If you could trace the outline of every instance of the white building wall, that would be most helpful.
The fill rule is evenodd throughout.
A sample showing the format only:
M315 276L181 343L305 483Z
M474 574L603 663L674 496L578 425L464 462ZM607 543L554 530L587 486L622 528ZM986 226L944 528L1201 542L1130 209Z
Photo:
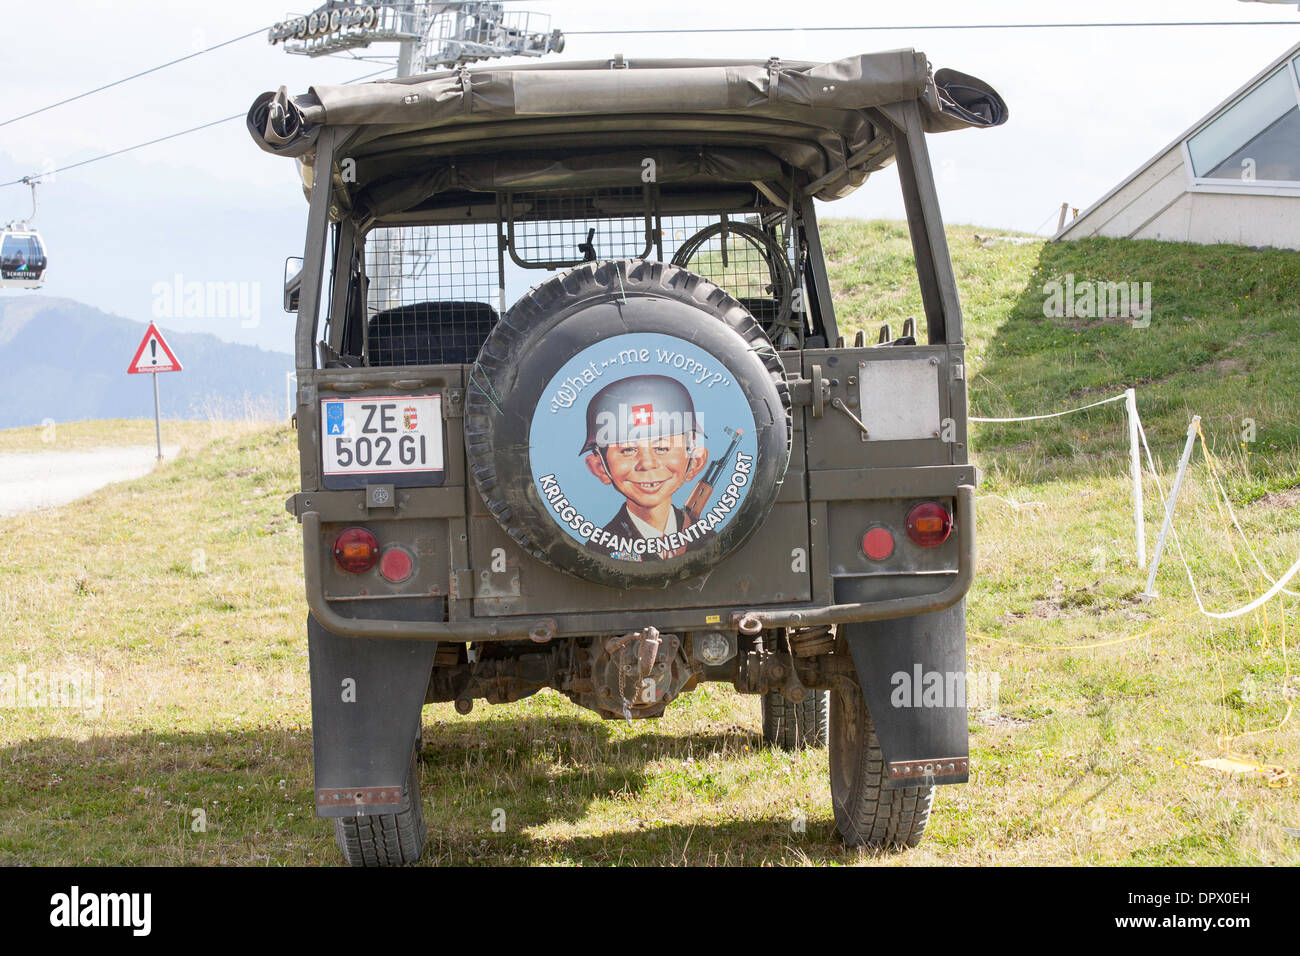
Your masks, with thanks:
M1221 243L1300 250L1300 197L1222 193L1190 189L1181 147L1176 145L1158 158L1132 180L1067 226L1060 239L1072 240L1094 236L1217 244Z
M1063 239L1075 239L1097 236L1127 238L1172 201L1186 186L1181 150L1175 147L1160 156L1128 182L1108 196L1082 216L1068 223ZM1169 195L1172 188L1176 194Z
M1239 195L1196 191L1185 194L1189 210L1186 231L1188 241L1205 244L1226 243L1258 247L1270 247L1300 250L1300 197L1285 196Z

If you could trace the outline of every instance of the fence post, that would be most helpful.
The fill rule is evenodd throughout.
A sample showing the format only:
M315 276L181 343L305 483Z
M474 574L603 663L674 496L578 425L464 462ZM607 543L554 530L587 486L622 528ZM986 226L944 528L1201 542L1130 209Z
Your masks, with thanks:
M1138 569L1143 570L1146 566L1144 508L1143 492L1139 448L1138 422L1135 389L1131 387L1125 391L1125 403L1127 415L1130 446L1130 469L1133 486L1133 501L1136 535L1136 556Z
M1194 444L1201 416L1195 414L1190 423L1185 444L1171 491L1167 501L1164 518L1155 549L1145 589L1141 596L1145 599L1150 599L1156 596L1153 588L1167 536L1171 528L1176 503Z

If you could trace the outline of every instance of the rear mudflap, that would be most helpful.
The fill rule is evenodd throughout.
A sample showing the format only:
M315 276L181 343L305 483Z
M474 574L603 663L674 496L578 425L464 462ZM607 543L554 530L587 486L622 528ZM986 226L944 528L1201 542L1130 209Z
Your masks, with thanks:
M408 805L405 789L412 753L419 735L421 713L438 643L425 641L360 639L338 636L326 630L309 614L308 631L311 684L316 810L323 817L361 816L399 812Z
M885 762L886 774L885 786L892 789L967 782L969 759L966 688L965 599L947 610L891 620L842 625Z

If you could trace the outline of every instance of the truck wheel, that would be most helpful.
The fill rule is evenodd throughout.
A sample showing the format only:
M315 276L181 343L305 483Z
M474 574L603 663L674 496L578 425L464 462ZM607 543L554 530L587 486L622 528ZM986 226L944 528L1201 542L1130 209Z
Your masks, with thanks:
M780 692L768 692L762 696L763 738L766 743L787 750L822 747L826 746L828 731L828 691L812 691L809 696L799 703L790 702Z
M405 787L408 802L399 812L358 817L336 818L334 822L336 842L350 866L359 867L389 866L416 862L422 854L427 834L422 805L419 783L420 778L416 754L414 750Z
M902 789L885 789L885 761L864 698L856 680L850 680L832 695L829 717L829 760L832 803L837 828L845 845L878 848L916 847L922 839L930 814L934 792L934 786Z

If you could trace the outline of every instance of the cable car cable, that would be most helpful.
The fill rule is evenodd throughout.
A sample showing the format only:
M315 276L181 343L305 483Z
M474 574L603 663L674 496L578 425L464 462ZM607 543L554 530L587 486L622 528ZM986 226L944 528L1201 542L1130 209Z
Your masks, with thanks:
M164 69L171 66L230 45L266 31L269 27L261 27L257 29L206 48L169 61L112 82L0 122L0 128L21 120L58 107Z
M1237 26L1278 26L1295 25L1298 21L1262 21L1142 21L1002 24L973 24L842 26L758 27L574 30L564 31L571 36L652 35L729 33L824 32L850 32L924 30L1066 29L1087 28ZM0 122L2 127L128 82L265 32L269 27L263 27L95 88ZM379 57L352 56L348 58L360 60L379 60Z
M854 26L739 27L642 29L564 30L565 36L654 35L730 33L787 33L896 31L1059 29L1112 28L1267 26L1300 26L1300 20L1248 20L1244 21L1125 21L1103 22L967 24L927 24Z
M216 120L185 130L170 134L142 143L120 149L69 165L50 170L21 179L1 184L0 188L21 183L25 179L39 179L45 176L63 172L142 148L228 122L246 115L242 112L231 116Z
M1104 22L908 25L697 28L601 30L567 30L565 35L576 36L697 34L722 33L833 32L901 31L1028 29L1123 28L1131 27L1278 26L1296 25L1300 21L1264 20L1242 21L1126 21ZM268 29L263 27L243 35L86 92L0 123L1 127L67 103L250 37ZM227 122L246 115L241 113L63 167L41 173L37 177L72 169ZM389 71L382 70L372 74L346 81L344 85L368 79ZM24 178L0 184L0 188L23 183Z
M184 130L162 136L148 141L123 148L69 165L27 176L8 182L0 183L0 188L21 184L30 179L38 180L44 176L63 172L142 148L238 119L247 116L247 110L224 118L212 121ZM389 67L385 69L346 81L339 85L347 85L375 77L388 72L396 67Z

